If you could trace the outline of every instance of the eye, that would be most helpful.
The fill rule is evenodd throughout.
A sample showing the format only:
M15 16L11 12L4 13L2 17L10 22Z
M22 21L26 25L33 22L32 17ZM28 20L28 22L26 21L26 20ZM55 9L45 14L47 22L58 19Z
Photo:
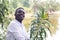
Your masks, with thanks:
M21 11L18 11L18 13L21 13Z

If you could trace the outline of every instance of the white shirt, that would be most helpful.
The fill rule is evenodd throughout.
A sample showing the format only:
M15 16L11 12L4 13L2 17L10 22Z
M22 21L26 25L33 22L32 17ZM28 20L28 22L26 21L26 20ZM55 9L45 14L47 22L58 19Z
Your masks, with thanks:
M16 20L14 20L9 24L8 29L8 31L6 36L6 40L29 40L30 38L25 29L24 25Z

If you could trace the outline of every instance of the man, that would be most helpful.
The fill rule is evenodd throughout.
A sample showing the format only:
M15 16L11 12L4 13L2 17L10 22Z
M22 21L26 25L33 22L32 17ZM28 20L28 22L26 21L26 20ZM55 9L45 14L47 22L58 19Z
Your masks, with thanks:
M15 12L15 20L14 20L9 24L7 33L6 38L6 40L29 40L29 37L27 33L23 24L22 23L23 20L25 16L25 13L23 8L18 8Z

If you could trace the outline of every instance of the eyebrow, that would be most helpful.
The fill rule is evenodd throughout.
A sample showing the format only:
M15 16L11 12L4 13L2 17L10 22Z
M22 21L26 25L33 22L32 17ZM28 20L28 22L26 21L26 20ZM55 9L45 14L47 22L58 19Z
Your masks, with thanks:
M16 14L22 14L20 13L22 12L18 13ZM22 13L25 14L25 12Z

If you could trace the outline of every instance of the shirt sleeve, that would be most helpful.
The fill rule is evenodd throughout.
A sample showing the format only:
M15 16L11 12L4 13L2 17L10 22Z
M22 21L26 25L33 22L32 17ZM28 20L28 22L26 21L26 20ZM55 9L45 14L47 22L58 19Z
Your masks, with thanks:
M25 40L25 38L22 34L22 32L21 28L18 27L20 26L15 23L11 23L9 26L8 30L11 32L16 40ZM19 30L20 30L20 31L19 32Z

